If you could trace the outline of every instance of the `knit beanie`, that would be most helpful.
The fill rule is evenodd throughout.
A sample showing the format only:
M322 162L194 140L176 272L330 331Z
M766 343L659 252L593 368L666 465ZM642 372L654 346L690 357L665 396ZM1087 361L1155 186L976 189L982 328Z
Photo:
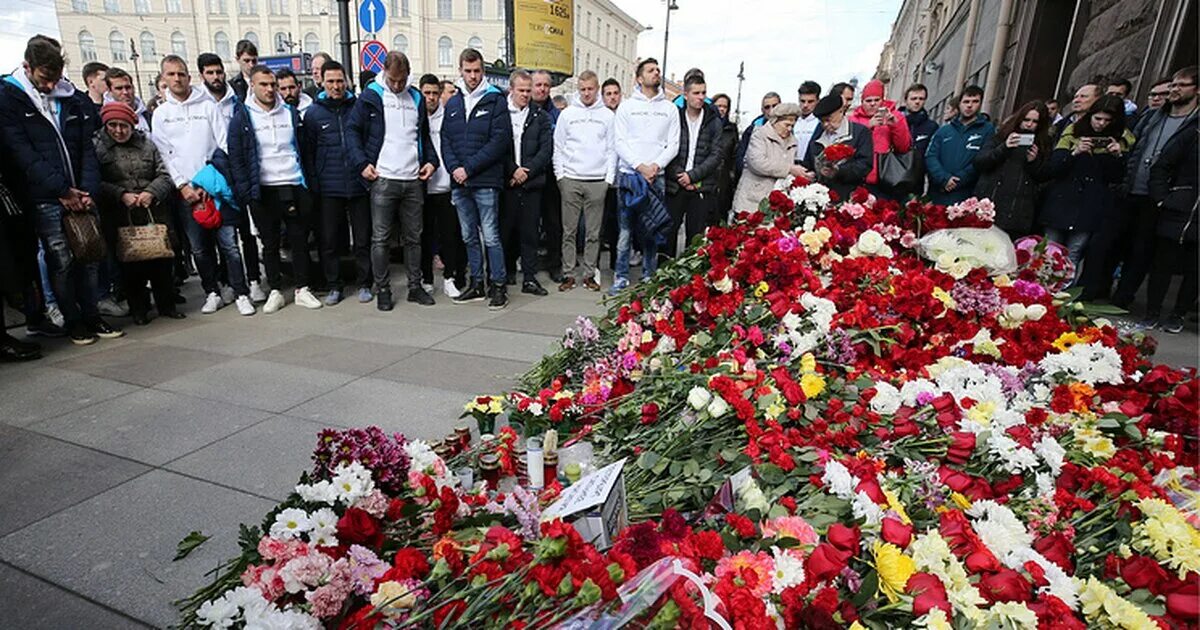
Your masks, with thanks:
M137 119L134 110L128 105L122 102L117 101L113 101L102 105L100 112L102 122L105 124L112 120L121 120L126 122L132 126L136 126Z
M875 97L884 98L884 86L882 82L878 80L870 80L865 86L862 91L861 95L863 99L871 97Z

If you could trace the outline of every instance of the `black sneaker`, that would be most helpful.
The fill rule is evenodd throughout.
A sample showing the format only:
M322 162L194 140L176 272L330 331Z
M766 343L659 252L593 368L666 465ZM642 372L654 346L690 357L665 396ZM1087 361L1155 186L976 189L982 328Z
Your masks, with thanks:
M565 279L565 278L561 270L557 270L549 272L549 276L551 280L555 283L561 284Z
M0 362L22 362L41 358L41 346L35 343L25 342L19 340L11 336L6 333L0 332Z
M68 335L72 343L76 345L90 345L96 343L97 337L89 328L89 327L80 322L68 326Z
M382 289L377 292L376 301L378 311L391 311L394 307L394 301L390 289Z
M548 295L547 290L535 280L528 280L523 283L521 292L538 296L544 296Z
M508 286L516 286L517 282L515 275L515 272L508 272L506 276L505 284Z
M434 298L422 287L416 287L410 289L407 296L407 302L416 303L423 306L431 306L435 304Z
M61 338L67 335L66 331L62 328L45 319L28 324L26 327L26 336L40 336L50 338Z
M106 339L113 339L122 337L126 334L122 330L111 326L101 318L98 318L88 323L88 328L98 337Z
M488 305L489 310L495 311L504 309L508 305L507 288L505 284L496 284L492 288Z
M1172 334L1177 334L1182 332L1184 327L1184 323L1181 316L1173 314L1164 319L1161 325L1163 331Z
M472 280L465 290L460 293L460 295L452 300L456 304L462 304L484 300L488 296L485 291L484 284L480 281Z

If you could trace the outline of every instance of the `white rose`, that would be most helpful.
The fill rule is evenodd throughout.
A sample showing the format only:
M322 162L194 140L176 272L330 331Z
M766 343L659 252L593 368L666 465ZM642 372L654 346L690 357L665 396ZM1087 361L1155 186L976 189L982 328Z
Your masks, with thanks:
M697 385L690 390L687 399L692 408L698 411L705 408L712 399L712 394L705 388Z
M867 230L860 235L856 245L858 250L862 253L868 255L874 255L879 253L886 245L882 236L876 230Z
M713 418L719 418L729 411L729 406L724 399L718 396L712 398L711 402L708 404L707 409L708 414Z
M722 293L730 293L733 289L733 282L727 275L724 276L713 284L715 289Z
M1033 321L1039 321L1047 312L1047 308L1041 304L1033 304L1026 307L1026 318Z
M1015 322L1024 321L1028 316L1028 312L1025 306L1019 303L1013 303L1007 305L1004 310L1004 316Z

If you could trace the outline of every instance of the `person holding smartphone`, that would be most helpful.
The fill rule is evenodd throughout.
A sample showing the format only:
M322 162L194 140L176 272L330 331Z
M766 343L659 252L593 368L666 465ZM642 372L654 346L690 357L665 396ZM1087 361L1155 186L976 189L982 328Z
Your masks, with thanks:
M1049 164L1051 183L1046 195L1039 219L1049 240L1065 245L1076 268L1077 280L1089 240L1109 215L1114 199L1110 186L1119 182L1123 174L1126 152L1133 142L1133 135L1125 129L1124 103L1118 96L1102 96L1077 121L1066 126L1056 145Z
M1050 154L1049 115L1044 103L1035 100L1026 103L1001 123L997 133L986 140L984 145L974 158L974 165L980 176L975 191L977 197L991 199L995 205L995 224L1015 239L1034 233L1038 186L1048 179L1047 165Z

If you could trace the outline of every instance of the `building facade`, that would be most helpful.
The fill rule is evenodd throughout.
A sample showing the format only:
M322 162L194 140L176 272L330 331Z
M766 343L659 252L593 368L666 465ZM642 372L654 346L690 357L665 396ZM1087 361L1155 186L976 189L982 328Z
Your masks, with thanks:
M984 110L999 118L1030 99L1069 99L1075 88L1098 76L1129 79L1133 84L1137 102L1143 103L1152 81L1180 67L1196 64L1197 0L905 0L893 25L892 34L881 55L876 77L887 82L887 96L901 101L906 86L919 81L929 87L928 109L931 115L940 115L944 104L967 84L978 84L985 89Z
M132 55L136 49L141 86L147 86L157 72L160 59L167 54L178 54L193 63L200 52L215 52L226 62L228 72L236 70L234 55L237 41L247 39L256 42L261 56L327 52L338 57L339 45L336 0L55 0L61 36L71 64L76 68L91 60L133 69ZM384 0L388 18L380 33L360 33L356 15L351 16L352 51L356 70L360 43L374 38L390 49L405 52L412 62L414 74L430 72L449 79L457 75L457 56L464 47L478 48L488 62L507 59L506 0ZM636 38L644 27L608 0L578 0L575 4L575 70L592 69L602 77L613 76L623 79L632 75L636 62ZM351 2L352 13L358 3Z

